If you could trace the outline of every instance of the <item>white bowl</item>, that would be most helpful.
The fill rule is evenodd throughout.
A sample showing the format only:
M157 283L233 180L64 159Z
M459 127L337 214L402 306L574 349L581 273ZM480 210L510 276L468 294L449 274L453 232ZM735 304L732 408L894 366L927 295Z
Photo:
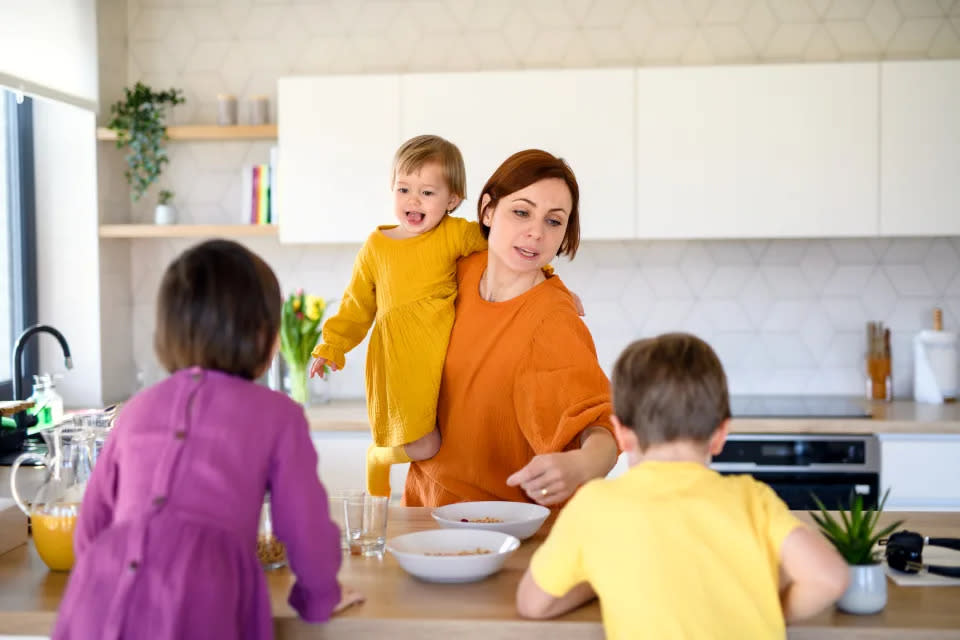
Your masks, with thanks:
M405 534L387 541L386 548L395 557L402 568L415 577L431 582L454 583L478 581L500 570L506 560L520 545L519 540L513 536L493 531L439 529ZM492 553L467 555L425 555L429 553L455 553L479 549L488 549Z
M541 526L550 513L549 509L543 506L529 503L504 501L476 501L451 504L432 510L432 517L442 526L448 528L459 528L497 531L511 535L523 540L533 535ZM496 518L503 522L484 523L471 521L485 518Z

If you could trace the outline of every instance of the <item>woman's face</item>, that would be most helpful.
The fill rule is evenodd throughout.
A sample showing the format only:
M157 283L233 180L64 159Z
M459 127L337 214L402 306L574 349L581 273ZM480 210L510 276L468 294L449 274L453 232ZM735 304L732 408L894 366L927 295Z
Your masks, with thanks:
M488 207L484 210L483 221L490 229L488 241L490 254L496 257L510 269L517 272L540 270L556 255L564 238L572 205L572 196L566 183L557 177L541 180L500 199L495 208ZM489 196L484 194L483 199L489 200Z

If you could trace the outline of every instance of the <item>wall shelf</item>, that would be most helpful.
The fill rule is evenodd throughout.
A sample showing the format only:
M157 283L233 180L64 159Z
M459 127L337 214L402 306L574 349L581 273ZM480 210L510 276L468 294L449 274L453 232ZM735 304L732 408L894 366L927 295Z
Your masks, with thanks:
M173 126L167 127L167 134L170 140L192 141L237 140L271 140L277 138L277 124L267 124L265 125L239 125L229 126L207 125L193 125ZM117 140L117 134L112 130L100 126L96 131L97 139L103 141L113 141Z
M107 224L99 226L99 237L116 239L121 238L133 239L164 238L203 238L214 237L235 238L258 237L277 237L277 225L247 225L243 224L229 225L189 224L172 225L133 224Z

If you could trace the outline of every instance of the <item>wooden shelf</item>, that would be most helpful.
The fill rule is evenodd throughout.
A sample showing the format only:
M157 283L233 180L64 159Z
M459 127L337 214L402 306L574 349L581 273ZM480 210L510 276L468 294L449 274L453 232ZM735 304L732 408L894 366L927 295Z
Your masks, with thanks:
M209 237L241 238L246 237L277 237L277 225L246 225L242 224L232 225L163 225L141 224L107 224L99 227L99 236L103 238L186 238Z
M237 125L233 126L197 125L171 126L167 128L167 134L170 140L195 141L236 140L269 140L277 138L277 124L267 124L265 125ZM101 127L96 130L97 140L112 141L117 140L117 134L112 130Z

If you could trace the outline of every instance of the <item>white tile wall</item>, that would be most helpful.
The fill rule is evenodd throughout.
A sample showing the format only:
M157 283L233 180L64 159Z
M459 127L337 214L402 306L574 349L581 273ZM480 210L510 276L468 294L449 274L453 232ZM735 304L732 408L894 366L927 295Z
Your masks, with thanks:
M293 74L654 65L718 64L960 57L960 0L592 0L98 0L101 29L101 122L123 86L140 80L159 87L182 87L188 101L172 114L176 123L215 122L217 93L237 94L243 123L247 96L266 93L275 109L276 77ZM628 340L669 330L694 330L716 345L736 392L861 393L861 345L866 320L883 320L893 329L895 387L899 396L910 394L910 335L928 324L932 306L943 305L948 327L960 323L960 239L935 239L684 241L586 243L574 263L557 265L560 275L583 298L602 364L608 368ZM171 163L158 186L173 189L183 222L233 222L238 216L239 165L267 161L268 142L180 143L170 147ZM132 291L126 316L117 311L117 323L129 317L131 380L142 370L148 383L161 375L152 354L153 301L161 267L189 242L132 241L127 257L104 251L101 266L110 282L129 280ZM301 286L331 299L338 298L347 280L357 246L282 247L269 239L248 242L273 265L286 289ZM100 156L101 220L151 220L152 198L128 209L119 153L105 149ZM363 347L331 384L334 396L361 396Z
M691 331L713 343L727 369L732 390L741 393L860 393L863 388L862 360L865 322L879 319L892 327L895 393L902 397L910 396L912 363L910 339L915 332L930 325L933 306L943 306L946 326L957 329L960 325L960 238L933 240L950 272L926 265L927 255L911 252L915 239L895 239L876 251L865 241L856 245L818 241L766 240L764 252L752 252L745 241L687 242L585 242L574 262L558 261L558 273L581 297L587 312L585 320L594 337L601 363L608 372L620 350L633 339L673 330ZM330 300L332 312L348 279L357 246L280 246L274 240L258 239L246 243L275 267L285 291L301 286ZM192 242L143 240L132 243L134 359L149 383L163 375L152 355L154 299L163 266ZM332 377L331 392L337 398L363 395L362 365L366 353L364 344L349 356L348 368ZM910 287L902 294L892 289L887 274L905 273ZM808 268L763 264L772 255L804 263ZM734 267L722 263L733 258L743 263ZM913 265L901 262L909 255L916 256Z

